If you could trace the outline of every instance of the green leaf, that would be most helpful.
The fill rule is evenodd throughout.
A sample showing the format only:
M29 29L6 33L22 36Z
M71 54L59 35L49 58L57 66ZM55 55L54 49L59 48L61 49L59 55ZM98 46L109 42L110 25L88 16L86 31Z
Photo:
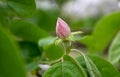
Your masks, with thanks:
M48 37L46 38L40 39L38 43L40 48L43 48L45 51L50 45L54 44L54 42L56 38L57 37Z
M91 51L94 50L94 45L93 41L94 43L93 36L89 35L87 36L81 37L79 40L79 42L86 45L87 47L88 45L88 49Z
M120 12L117 12L113 13L104 17L97 23L93 33L94 41L95 41L94 44L95 49L94 50L95 52L100 51L102 51L104 48L105 50L105 48L110 42L116 33L119 31L120 27L120 21L119 23L120 17Z
M54 42L56 38L54 37L46 37L48 38L44 38L40 40L39 41L39 47L44 51L46 52L42 52L46 54L44 55L50 60L56 60L62 57L64 53L64 51L62 47L60 46L62 45L55 45ZM54 54L53 55L53 53L54 53Z
M100 73L101 73L101 77L120 77L119 72L116 70L116 68L111 64L109 62L98 56L95 56L95 55L89 55L89 57L91 60L94 63L98 70L99 70ZM85 66L86 63L85 63L84 58L80 56L80 57L77 58L78 61L87 70L87 67ZM93 67L94 68L94 67ZM94 70L94 69L93 70Z
M96 56L89 55L91 56L89 56L90 58L97 67L101 73L102 77L120 77L120 74L119 73L113 65L104 59L100 57Z
M114 39L110 47L109 52L109 59L113 64L117 63L120 59L120 31Z
M94 29L93 33L90 37L90 39L88 36L87 39L85 38L84 40L84 44L86 44L91 52L102 52L107 46L113 38L118 31L119 31L120 27L120 21L119 23L120 17L120 12L117 12L113 13L103 17L103 18L99 20ZM91 36L92 38L91 40ZM86 40L86 43L85 41Z
M87 77L87 74L85 70L75 59L68 55L64 55L64 57L63 57L65 61L70 61L77 66L78 66L79 70L82 70L80 71L83 76L83 77Z
M29 42L25 41L21 41L23 42L19 42L20 48L21 48L21 52L25 61L27 70L30 71L31 71L37 68L40 61L41 53L41 52L38 47L36 43Z
M84 69L85 67L86 69L87 70L90 77L101 77L101 73L100 72L96 66L88 56L87 56L83 53L77 50L76 51L80 54L82 55L76 59L79 63L79 64L83 65ZM74 49L74 51L75 51L75 50Z
M51 60L56 60L60 58L64 55L64 51L62 47L59 45L55 46L57 45L53 44L51 45L46 49L48 50L45 50L46 57Z
M41 10L37 10L37 12L33 19L34 20L36 24L38 24L39 27L47 31L48 32L55 32L55 30L57 18L59 14L59 10L45 10L39 9Z
M89 72L90 77L101 77L101 75L97 67L96 66L89 57L85 56L84 57L84 58L88 72Z
M80 19L79 19L70 23L72 24L70 26L72 27L70 28L74 30L78 29L78 28L83 30L85 34L86 32L87 34L91 32L88 32L94 29L93 28L95 25L96 21L98 21L99 17L86 17L88 18Z
M41 29L37 26L31 23L25 21L21 21L17 20L18 21L13 21L11 24L11 30L13 33L14 34L20 38L24 40L34 42L38 42L39 39L43 38L48 36L47 32L45 32L45 31Z
M21 57L22 57L17 46L10 33L9 33L0 27L0 77L26 77L26 71Z
M83 69L82 67L78 67L81 65L78 66L71 57L67 56L63 57L66 59L62 62L56 64L52 66L44 73L43 77L87 77L86 74L86 73Z
M58 4L56 5L59 5L59 7L62 7L62 5L71 0L56 0L54 1Z
M8 12L6 7L3 3L1 4L0 5L0 25L7 26L8 26L9 22Z
M26 64L26 67L27 71L31 72L32 71L37 69L39 64L40 64L40 57L35 57L37 58L34 58L32 62L28 64Z
M36 11L36 7L35 0L28 0L30 1L26 0L7 0L8 3L7 4L11 7L9 8L13 8L11 9L19 15L19 16L24 17L31 17L34 13Z

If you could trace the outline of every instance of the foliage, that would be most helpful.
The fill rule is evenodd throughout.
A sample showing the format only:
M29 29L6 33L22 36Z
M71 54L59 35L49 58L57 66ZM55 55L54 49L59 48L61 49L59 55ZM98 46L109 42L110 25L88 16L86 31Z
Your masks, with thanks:
M96 25L92 34L93 35L87 36L89 37L84 38L81 40L80 41L87 45L91 52L102 52L110 42L118 31L119 31L120 26L118 25L120 25L119 20L120 12L115 12L115 13L108 15L104 17L100 20L98 21ZM89 42L91 43L88 43Z
M0 28L0 41L1 39L0 43L1 41L0 52L0 63L1 61L0 65L0 69L1 67L0 72L0 76L3 77L9 77L7 76L14 77L26 77L26 73L24 65L22 61L21 55L15 41L13 39L12 35L1 27ZM16 71L17 69L17 73Z
M65 1L55 0L54 0L57 4L58 2L59 9L51 9L47 10L43 9L36 9L36 4L35 0L1 0L0 3L0 77L28 77L27 74L29 71L32 75L34 70L35 72L35 76L38 71L38 70L42 70L42 68L38 68L39 64L47 64L51 66L43 75L42 73L43 77L120 77L119 71L120 67L120 35L119 31L120 27L120 12L115 12L105 16L99 20L97 22L97 17L96 19L90 18L83 20L82 19L77 21L78 22L69 22L72 20L67 20L71 26L71 31L73 30L77 31L79 27L80 28L88 30L88 28L92 29L93 31L92 33L88 33L86 32L81 35L77 35L73 36L70 37L66 40L55 37L55 29L57 17L60 16L64 18L60 12L61 12L61 8ZM72 52L76 53L76 55L72 53L71 44L71 40L74 48L74 46L73 42L77 42L86 46L86 53L83 52L75 49L73 49L74 51ZM67 49L68 46L69 53L65 53L65 48ZM68 18L65 19L69 19L69 16ZM79 45L78 50L80 47ZM96 25L94 26L91 25Z

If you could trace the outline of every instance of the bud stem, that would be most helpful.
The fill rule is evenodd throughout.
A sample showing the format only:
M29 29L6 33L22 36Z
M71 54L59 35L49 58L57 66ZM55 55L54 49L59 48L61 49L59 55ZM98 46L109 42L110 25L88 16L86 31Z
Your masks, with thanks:
M69 54L71 47L71 42L68 40L64 40L62 44L62 45L64 49L64 54L66 54L64 55Z

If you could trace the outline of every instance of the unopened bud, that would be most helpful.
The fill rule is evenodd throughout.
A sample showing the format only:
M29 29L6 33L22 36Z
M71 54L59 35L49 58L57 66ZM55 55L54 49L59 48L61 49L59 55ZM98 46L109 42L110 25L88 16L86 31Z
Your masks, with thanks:
M67 23L60 18L58 18L56 26L56 33L59 38L64 39L70 36L71 32L71 31Z

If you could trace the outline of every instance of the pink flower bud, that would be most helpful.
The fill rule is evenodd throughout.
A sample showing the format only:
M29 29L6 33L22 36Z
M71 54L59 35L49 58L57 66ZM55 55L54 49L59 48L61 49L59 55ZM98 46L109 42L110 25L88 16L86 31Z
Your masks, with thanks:
M67 23L60 18L57 19L56 29L56 33L59 38L64 39L68 37L71 33L71 31Z

